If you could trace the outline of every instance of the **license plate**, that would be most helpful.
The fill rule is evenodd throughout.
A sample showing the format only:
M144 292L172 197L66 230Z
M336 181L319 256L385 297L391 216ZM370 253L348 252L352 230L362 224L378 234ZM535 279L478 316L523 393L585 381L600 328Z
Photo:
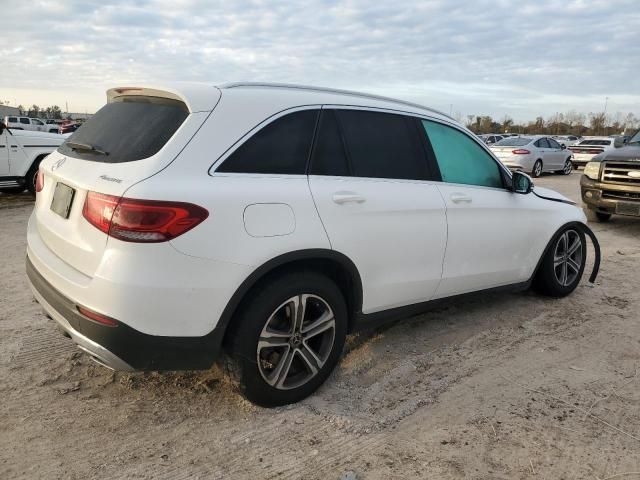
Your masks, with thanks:
M627 215L640 216L640 203L622 202L618 202L616 205L616 213L618 214Z
M62 183L57 183L55 188L51 206L50 205L51 210L59 215L63 218L68 219L75 193L74 189Z

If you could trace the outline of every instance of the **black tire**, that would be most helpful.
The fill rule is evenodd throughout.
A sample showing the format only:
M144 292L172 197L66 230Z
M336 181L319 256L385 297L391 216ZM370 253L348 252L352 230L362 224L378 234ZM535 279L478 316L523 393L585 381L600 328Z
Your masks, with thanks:
M35 195L36 192L35 189L36 178L40 163L44 157L41 157L36 159L25 176L25 182L26 188L31 194Z
M584 271L586 259L586 242L583 232L574 227L567 227L556 233L543 257L541 264L534 278L532 287L539 293L553 297L563 297L573 292L579 283ZM574 240L579 240L580 244L579 249L565 257L562 242L570 248L574 245ZM567 256L574 262L567 263ZM557 265L556 260L563 263ZM562 274L566 271L566 277Z
M348 316L345 300L335 283L325 276L312 271L300 271L283 274L270 279L251 291L245 300L246 304L233 319L233 329L230 333L230 354L227 365L230 376L241 392L250 401L263 407L275 407L300 401L315 392L329 376L340 358L346 337ZM299 330L290 322L294 315L296 302L307 305ZM319 328L308 328L317 324L326 325L322 320L333 314L333 326L312 335ZM286 345L272 346L266 341L267 337Z
M532 178L536 178L540 176L542 172L542 168L543 164L541 160L538 159L534 164L531 174Z
M11 194L19 194L25 191L25 187L12 187L10 188L4 188L0 189L0 193Z

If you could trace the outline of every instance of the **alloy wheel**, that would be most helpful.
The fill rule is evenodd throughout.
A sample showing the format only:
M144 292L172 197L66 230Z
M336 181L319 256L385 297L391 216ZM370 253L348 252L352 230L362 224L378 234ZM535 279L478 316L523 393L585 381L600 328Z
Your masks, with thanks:
M565 161L564 172L565 175L569 175L572 171L573 165L572 167L572 162L569 160Z
M261 332L257 347L257 364L261 375L268 384L276 389L287 390L300 387L315 377L325 364L331 353L335 339L336 326L334 313L328 303L320 297L312 294L300 294L285 301L271 314Z
M533 175L534 177L538 177L541 175L542 171L542 163L539 161L537 161L534 166Z
M554 271L556 279L562 286L568 286L572 284L580 273L582 265L582 240L577 231L569 229L564 232L556 242L554 253Z

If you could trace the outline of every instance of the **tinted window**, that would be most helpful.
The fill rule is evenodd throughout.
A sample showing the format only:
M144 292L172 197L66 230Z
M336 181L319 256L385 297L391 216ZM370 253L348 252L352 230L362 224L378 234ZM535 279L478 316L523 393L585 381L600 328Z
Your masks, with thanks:
M216 169L219 172L270 174L305 174L307 162L318 113L318 110L306 110L285 115L265 126L247 140Z
M133 161L147 158L157 153L173 135L187 117L189 113L184 103L174 100L155 97L128 96L116 98L113 102L106 105L88 120L67 141L91 145L100 150L106 151L109 155L102 155L80 149L72 150L65 141L59 148L59 152L72 157L108 163L117 163Z
M498 164L478 143L462 132L436 122L422 121L424 127L436 157L443 182L503 188L503 181Z
M321 116L319 127L314 148L310 173L316 175L341 176L350 176L349 168L343 142L334 110L323 110Z
M529 144L533 139L526 137L509 137L495 144L495 146L523 146Z
M43 125L43 123L39 120L35 119L31 119L31 123L35 125Z
M21 124L30 124L30 122L28 118L21 117L19 120Z
M16 123L17 122L17 118L15 117L8 117L8 122Z
M413 119L400 115L368 111L344 110L336 110L335 112L342 131L350 164L352 175L359 177L399 179L427 179L427 166L425 152L420 139Z
M547 139L549 143L551 148L560 149L561 149L561 145L558 142L553 139L549 138L550 139Z
M611 145L611 140L583 140L583 141L578 144L581 145L589 145L606 146Z

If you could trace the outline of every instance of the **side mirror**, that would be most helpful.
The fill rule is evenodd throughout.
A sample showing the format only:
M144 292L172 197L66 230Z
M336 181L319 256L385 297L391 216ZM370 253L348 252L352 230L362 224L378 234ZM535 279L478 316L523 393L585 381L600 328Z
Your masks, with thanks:
M625 145L624 137L615 137L614 140L614 146L615 148L619 148Z
M512 191L516 193L523 194L529 194L533 189L534 185L532 179L528 175L524 173L519 171L515 171L512 175Z
M561 144L561 148L562 150L566 150L566 148L567 148L565 144Z

